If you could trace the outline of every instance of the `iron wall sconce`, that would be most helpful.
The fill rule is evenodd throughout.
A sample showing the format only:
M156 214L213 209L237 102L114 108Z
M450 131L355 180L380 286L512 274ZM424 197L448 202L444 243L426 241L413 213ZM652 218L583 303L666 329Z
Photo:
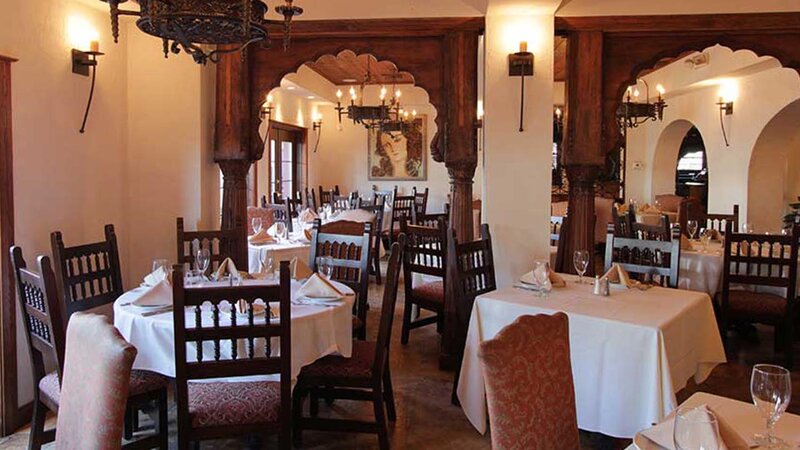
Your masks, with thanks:
M526 76L532 76L534 72L534 55L527 51L527 42L521 41L519 47L519 51L508 55L509 70L509 77L521 77L520 118L519 132L523 132L524 110L524 95L525 91L524 84Z
M97 57L105 55L99 51L99 41L92 41L90 44L90 51L84 51L76 49L72 49L72 73L84 76L89 76L91 72L91 85L88 99L81 127L79 131L82 135L85 131L86 125L93 98L96 78L96 70L98 63Z
M730 146L728 140L723 118L725 116L733 114L733 101L727 101L721 96L716 104L719 108L720 112L719 115L720 119L720 123L723 135L724 140L726 147Z
M313 152L316 153L317 151L321 136L321 131L323 122L321 116L317 113L312 114L312 130L317 132L317 137Z
M270 94L268 94L265 101L262 105L260 112L260 118L263 122L266 119L271 121L271 116L274 108L273 103L273 96Z

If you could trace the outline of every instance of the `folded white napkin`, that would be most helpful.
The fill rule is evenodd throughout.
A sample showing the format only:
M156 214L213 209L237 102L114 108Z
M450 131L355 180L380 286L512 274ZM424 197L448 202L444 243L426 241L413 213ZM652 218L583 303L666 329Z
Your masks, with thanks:
M313 272L305 262L301 260L297 257L293 257L290 264L291 277L296 280L300 280L310 278L313 274Z
M216 280L221 280L226 274L234 276L240 275L234 263L230 258L226 258L219 266L213 277Z
M687 413L687 417L694 417L700 420L704 420L710 416L716 417L719 430L718 438L719 446L719 450L748 450L750 445L731 427L719 413L707 405L703 404L692 410ZM675 450L673 434L674 430L674 417L671 415L668 419L652 427L641 432L642 435L664 448L670 450ZM714 433L713 427L711 425L700 429L697 433ZM703 435L697 438L704 439Z
M345 294L340 291L331 283L327 280L323 278L318 274L314 273L309 278L300 288L297 293L297 297L300 298L305 297L313 299L326 299L337 300L343 297Z
M169 273L163 266L158 268L144 277L143 286L151 287L155 286L161 282L165 280L169 280Z
M250 244L258 245L262 245L269 244L277 242L266 230L262 228L259 232L247 238Z
M138 298L131 303L134 305L144 307L167 306L172 304L172 288L169 280L165 278L161 281L150 287Z
M319 218L318 214L309 208L302 210L298 215L298 221L301 223L312 223L315 219Z
M610 269L604 274L602 278L607 278L611 284L620 284L629 288L635 288L641 290L645 290L650 289L651 286L643 283L637 280L631 279L626 270L618 263L614 263Z

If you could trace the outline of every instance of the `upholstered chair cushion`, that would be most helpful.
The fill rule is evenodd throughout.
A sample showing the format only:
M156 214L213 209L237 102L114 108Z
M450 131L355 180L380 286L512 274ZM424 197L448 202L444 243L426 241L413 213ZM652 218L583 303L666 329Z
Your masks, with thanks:
M168 386L169 380L165 377L159 374L153 372L138 370L132 370L129 385L129 395L132 396L161 389ZM52 372L41 379L39 384L40 394L48 398L54 405L58 405L60 400L60 389L57 372Z
M332 377L354 379L369 379L372 375L372 368L376 352L375 342L370 342L355 340L353 344L352 354L351 358L347 358L337 355L330 355L320 359L302 369L300 377Z
M485 376L491 430L492 446L493 450L521 449L579 449L579 438L576 415L574 390L570 359L568 317L561 312L554 315L521 316L513 323L500 331L494 339L481 343L479 354Z
M71 316L67 330L65 359L56 434L56 448L60 450L103 450L120 449L131 370L137 352L104 317L85 313L76 313Z
M415 299L425 300L426 301L436 303L444 303L444 285L443 281L435 281L422 284L417 286L412 289L412 294Z
M200 382L188 384L189 414L194 428L234 425L244 425L264 423L278 423L280 416L280 382Z
M255 233L252 227L252 219L255 217L260 217L262 220L262 228L266 230L271 227L275 220L274 215L274 210L268 206L267 208L255 207L249 206L247 209L247 223L248 235L253 235Z
M754 321L769 322L774 322L781 319L786 312L787 302L786 298L775 294L754 292L741 290L730 290L728 307L733 316Z

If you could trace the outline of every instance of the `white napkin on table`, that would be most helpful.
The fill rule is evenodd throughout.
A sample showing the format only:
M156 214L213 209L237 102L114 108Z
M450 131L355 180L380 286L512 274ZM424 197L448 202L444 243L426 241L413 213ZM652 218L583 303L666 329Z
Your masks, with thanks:
M293 257L290 262L290 267L291 277L296 280L300 280L310 278L314 274L313 272L304 261L301 260L297 257Z
M264 245L274 243L277 241L271 236L270 236L266 230L262 228L259 232L249 237L248 238L249 243L255 245Z
M702 404L688 413L690 415L697 415L700 420L704 419L710 415L716 417L719 430L718 439L719 445L719 450L748 450L750 446L730 425L719 413L706 404ZM655 426L641 432L642 435L662 447L669 450L675 450L673 435L674 429L674 416L671 416ZM713 433L713 428L709 425L707 429L703 428L702 432L709 433Z
M142 285L148 287L153 287L157 285L161 282L165 280L169 281L170 275L166 269L162 266L145 276Z
M614 263L612 266L601 278L607 278L611 284L620 284L630 289L633 288L641 290L649 290L652 286L630 278L630 276L626 270L618 263Z
M301 223L312 223L315 219L319 218L318 214L309 208L302 210L298 215L298 221Z
M306 297L312 299L326 299L337 300L342 298L345 294L340 291L331 283L327 280L323 278L315 272L300 288L297 293L298 298Z
M166 278L150 287L138 298L131 303L134 305L144 307L167 306L172 304L172 287L169 280Z
M234 263L230 258L226 258L219 266L213 277L216 280L221 280L227 274L234 276L240 276L244 278L245 273L240 273L237 269Z

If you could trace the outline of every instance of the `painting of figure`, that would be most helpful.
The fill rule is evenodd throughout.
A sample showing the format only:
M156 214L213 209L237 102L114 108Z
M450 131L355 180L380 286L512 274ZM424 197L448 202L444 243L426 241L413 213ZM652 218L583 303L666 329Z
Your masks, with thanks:
M419 115L400 131L394 132L388 132L372 129L368 131L368 148L369 180L404 180L427 181L426 153L425 151L427 139L426 127L428 122L425 115Z

